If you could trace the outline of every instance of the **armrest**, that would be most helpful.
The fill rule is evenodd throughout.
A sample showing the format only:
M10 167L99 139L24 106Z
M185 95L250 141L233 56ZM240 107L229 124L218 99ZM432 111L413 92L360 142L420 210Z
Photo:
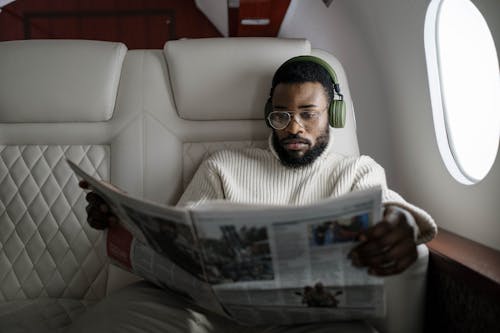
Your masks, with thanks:
M438 236L429 244L430 252L426 314L426 331L441 331L452 332L456 331L487 332L499 331L500 305L497 301L500 297L500 252L442 229L440 229Z

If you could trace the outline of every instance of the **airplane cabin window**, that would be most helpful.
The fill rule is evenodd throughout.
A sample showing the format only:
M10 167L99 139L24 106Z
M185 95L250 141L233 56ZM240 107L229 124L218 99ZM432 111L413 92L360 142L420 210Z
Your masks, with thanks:
M500 74L497 54L492 35L484 18L480 12L470 0L432 0L428 8L425 21L425 48L434 124L439 150L447 168L454 178L464 184L475 184L485 177L493 165L498 149L500 134Z

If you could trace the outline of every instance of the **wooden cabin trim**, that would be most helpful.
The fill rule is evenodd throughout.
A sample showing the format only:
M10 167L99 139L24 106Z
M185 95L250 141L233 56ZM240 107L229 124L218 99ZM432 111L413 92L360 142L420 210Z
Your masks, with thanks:
M80 19L98 18L117 19L125 17L134 17L146 20L154 16L163 16L167 17L168 23L164 24L168 32L168 40L172 40L176 39L175 26L175 10L171 9L145 9L123 10L96 10L62 11L28 11L24 12L23 22L24 28L24 39L32 39L31 29L34 19Z
M441 228L437 237L427 244L430 250L429 265L427 280L425 332L500 332L500 284L500 252L471 240L464 238Z
M199 10L194 1L178 0L166 0L154 3L149 3L142 1L116 1L112 0L84 1L71 0L63 1L47 1L41 4L39 0L25 0L14 2L3 8L0 14L0 41L28 39L84 39L122 42L126 44L128 49L162 49L167 41L182 38L192 38L221 37L222 35L207 17Z
M287 12L290 4L290 0L241 0L232 6L228 1L228 28L230 37L274 37L278 36L279 30ZM247 20L249 19L254 19L269 20L269 24L265 25L252 25L248 26L242 24L243 20Z
M491 248L460 236L444 229L439 229L439 232L435 239L427 244L431 253L431 259L438 268L448 271L451 274L457 275L471 282L476 287L490 293L500 296L500 251Z

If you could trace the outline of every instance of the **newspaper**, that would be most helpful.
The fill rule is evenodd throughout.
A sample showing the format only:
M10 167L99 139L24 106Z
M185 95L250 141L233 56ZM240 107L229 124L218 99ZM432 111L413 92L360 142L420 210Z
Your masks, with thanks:
M109 184L95 179L68 160L70 166L78 176L86 181L110 206L128 233L110 228L107 241L108 254L115 262L163 288L175 292L197 305L247 325L290 324L326 321L364 319L385 316L385 297L383 279L367 274L366 270L353 267L347 257L348 253L358 242L359 233L381 219L381 189L377 187L368 190L353 192L336 198L326 199L313 204L300 206L252 205L231 203L226 201L214 201L191 208L182 208L158 204L129 196Z

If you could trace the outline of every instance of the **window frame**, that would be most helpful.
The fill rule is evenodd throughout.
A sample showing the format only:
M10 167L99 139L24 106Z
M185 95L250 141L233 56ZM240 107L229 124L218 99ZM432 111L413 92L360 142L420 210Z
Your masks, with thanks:
M425 51L431 101L434 128L439 151L442 159L447 169L454 179L463 184L470 185L475 184L482 180L471 175L460 162L460 159L457 152L456 144L453 140L451 127L448 112L451 112L446 106L447 102L445 99L444 92L442 68L440 64L439 47L439 30L438 32L439 19L443 5L448 0L432 0L427 9L425 20L424 33ZM488 174L493 166L498 150L499 142L497 138L496 145L496 152L486 174ZM478 9L477 11L487 25L486 21ZM495 57L498 59L495 46L494 47ZM491 30L487 27L491 37ZM499 139L500 137L500 123L499 125ZM471 2L474 7L476 6Z

